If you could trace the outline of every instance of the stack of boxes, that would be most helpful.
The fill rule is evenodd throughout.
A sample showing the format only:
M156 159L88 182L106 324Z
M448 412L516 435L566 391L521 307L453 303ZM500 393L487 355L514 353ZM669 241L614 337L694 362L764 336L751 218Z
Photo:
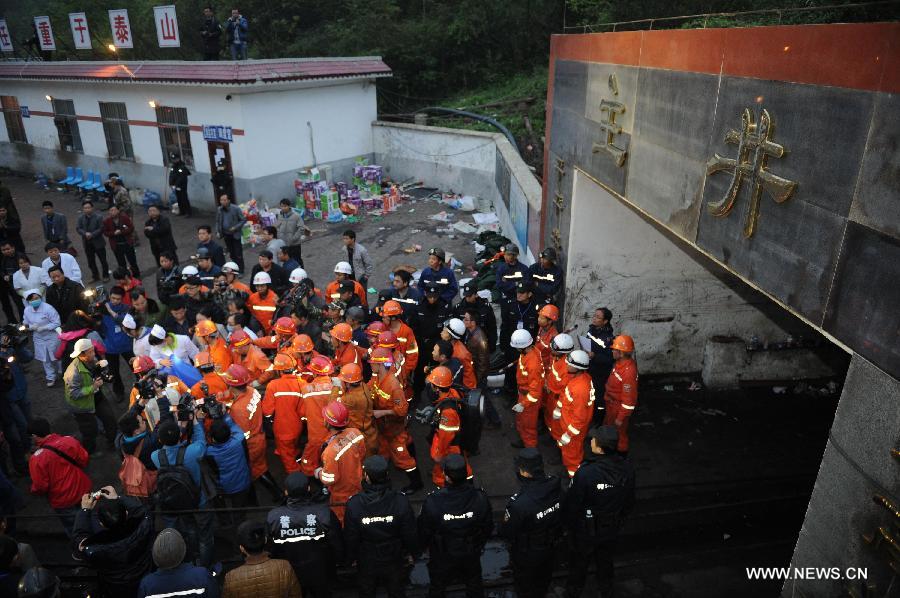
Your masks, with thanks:
M351 183L339 182L329 184L318 168L307 168L298 172L298 178L294 181L296 197L296 208L304 212L306 217L336 222L343 218L344 213L354 214L359 213L360 209L373 210L385 208L385 202L395 206L399 201L399 195L395 190L392 196L384 194L382 190L383 168L377 165L369 165L367 158L358 158L354 167Z

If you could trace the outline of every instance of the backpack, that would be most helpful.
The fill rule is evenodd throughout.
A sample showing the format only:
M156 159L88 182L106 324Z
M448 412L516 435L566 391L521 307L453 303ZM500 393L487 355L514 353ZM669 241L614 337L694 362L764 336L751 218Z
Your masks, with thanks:
M452 409L456 411L459 416L460 424L460 429L455 436L453 443L459 446L465 453L469 453L478 449L480 433L480 419L467 404L467 397L459 399L446 399L442 401L436 406L433 417L433 429L437 428L439 424L441 416L441 412L445 409Z
M194 481L188 469L183 463L187 446L183 445L179 447L175 463L170 465L165 448L160 449L159 458L160 465L157 478L156 501L163 511L193 510L199 506L200 498L200 489Z
M131 497L146 498L151 496L156 491L158 471L148 470L139 457L142 449L143 439L140 439L134 454L125 454L118 475L123 487L124 494Z

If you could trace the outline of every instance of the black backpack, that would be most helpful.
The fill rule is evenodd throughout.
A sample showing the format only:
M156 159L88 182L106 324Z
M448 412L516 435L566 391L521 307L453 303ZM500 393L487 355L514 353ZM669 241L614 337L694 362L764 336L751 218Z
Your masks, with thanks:
M160 449L159 456L160 466L157 481L156 499L157 503L163 511L191 510L199 507L200 497L200 489L194 481L189 470L183 463L187 445L181 445L178 450L175 464L170 464L165 448Z
M455 436L453 444L458 445L464 452L468 453L477 450L480 433L480 418L473 417L474 413L472 408L467 403L468 397L464 394L462 399L446 399L442 401L436 406L433 418L433 429L437 429L440 422L441 411L445 409L452 409L458 413L460 421L460 429Z

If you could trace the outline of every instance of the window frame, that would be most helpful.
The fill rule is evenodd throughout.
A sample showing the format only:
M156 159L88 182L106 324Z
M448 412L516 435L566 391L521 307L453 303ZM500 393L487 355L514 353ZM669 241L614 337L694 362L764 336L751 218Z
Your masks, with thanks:
M83 144L80 135L77 116L74 106L74 101L70 99L62 99L52 98L53 115L53 120L58 133L61 150L73 153L84 153ZM64 137L71 137L71 149L67 149ZM61 111L62 108L67 109L71 108L71 113ZM65 131L66 127L69 131Z
M190 136L190 126L187 115L187 109L182 107L162 106L156 106L157 125L159 130L163 162L166 166L170 166L169 153L174 151L180 155L184 163L190 168L194 168L194 159Z
M21 109L17 96L7 95L0 95L0 110L2 110L7 131L9 143L28 144L27 134L25 130ZM17 135L13 133L20 133L21 138Z
M98 101L109 159L128 161L135 161L134 151L127 114L127 105L123 102L110 102ZM118 154L115 150L116 145L121 147L122 152Z

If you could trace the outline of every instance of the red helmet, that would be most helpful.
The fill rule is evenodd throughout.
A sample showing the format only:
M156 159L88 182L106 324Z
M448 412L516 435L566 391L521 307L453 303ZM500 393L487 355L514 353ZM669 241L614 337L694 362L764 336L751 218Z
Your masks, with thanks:
M309 368L314 374L326 376L325 375L330 376L334 371L334 367L332 361L327 357L318 355L310 361Z
M374 321L367 326L366 330L366 334L374 339L375 339L383 332L388 329L382 321Z
M322 414L325 421L334 428L343 428L347 426L349 422L349 412L347 408L344 404L337 401L332 401L322 408Z
M221 376L226 385L235 387L248 385L251 381L251 377L249 372L246 367L238 364L231 364Z
M556 306L551 304L547 304L540 309L539 315L543 316L552 321L557 321L559 317L559 310Z
M427 375L426 382L440 388L448 388L452 386L453 376L449 368L442 366L437 366Z
M194 360L194 364L198 369L202 370L206 368L213 369L215 365L209 352L204 351L195 355Z
M331 330L331 336L336 339L342 342L351 342L353 332L351 326L346 323L342 322L334 325L334 326Z
M247 333L241 328L236 328L231 334L229 338L230 344L234 347L238 347L247 345L251 343L251 339Z
M305 334L298 334L292 341L292 348L295 352L304 353L308 353L314 351L314 344L311 338Z
M394 358L393 351L387 348L379 347L373 350L369 359L370 363L382 363L387 367L391 367L394 363Z
M342 381L352 384L358 383L362 381L363 373L361 366L355 363L348 363L341 367L339 377Z
M142 355L135 358L132 362L132 371L136 374L143 374L150 371L156 367L154 361L148 355Z
M296 326L293 320L289 317L281 317L276 320L274 328L275 332L279 334L292 335L296 333Z
M402 307L398 301L394 300L387 300L383 305L381 309L381 314L384 316L400 316L403 312Z
M279 353L273 358L272 369L276 371L291 371L297 368L297 360L292 356L285 353Z
M377 340L376 346L382 348L388 348L393 349L398 346L398 340L396 334L390 330L386 330L378 335Z

